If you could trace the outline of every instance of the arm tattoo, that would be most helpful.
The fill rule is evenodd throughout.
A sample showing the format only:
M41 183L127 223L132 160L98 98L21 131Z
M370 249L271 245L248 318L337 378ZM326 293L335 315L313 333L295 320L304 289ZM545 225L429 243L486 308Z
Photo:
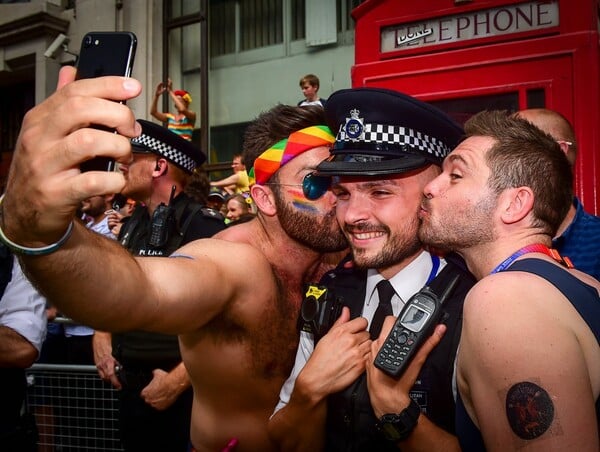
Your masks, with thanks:
M530 382L521 382L512 386L508 391L506 398L506 412L508 421L514 433L521 438L527 440L531 440L539 437L548 430L554 419L554 405L549 395L542 387Z

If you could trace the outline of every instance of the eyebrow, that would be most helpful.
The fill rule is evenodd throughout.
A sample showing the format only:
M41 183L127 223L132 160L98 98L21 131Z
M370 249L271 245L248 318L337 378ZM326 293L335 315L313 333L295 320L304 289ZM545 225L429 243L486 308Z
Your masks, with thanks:
M350 180L342 181L333 179L332 183L332 187L342 187L345 185L355 183L359 186L361 190L388 185L398 185L391 179L381 179L358 181L354 181Z
M446 156L446 160L450 162L450 163L454 163L458 162L468 167L469 166L467 160L466 162L465 158L460 155L454 154L452 154L447 157Z

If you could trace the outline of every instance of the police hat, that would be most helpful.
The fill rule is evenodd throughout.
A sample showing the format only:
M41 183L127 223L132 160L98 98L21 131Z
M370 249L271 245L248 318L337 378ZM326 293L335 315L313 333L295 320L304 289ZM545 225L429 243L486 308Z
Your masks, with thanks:
M138 121L142 127L142 133L137 137L131 139L132 152L137 153L152 153L163 157L189 174L193 172L194 168L203 164L206 160L205 155L190 142L180 137L173 132L162 126L149 121L139 119Z
M371 176L402 173L417 169L432 163L440 166L445 157L463 138L462 127L439 109L400 92L386 89L361 87L336 91L329 98L324 108L329 126L336 135L336 140L331 151L331 156L317 167L318 174L330 175Z
M219 191L215 190L211 190L208 195L208 198L215 198L222 202L226 201L225 200L225 195Z

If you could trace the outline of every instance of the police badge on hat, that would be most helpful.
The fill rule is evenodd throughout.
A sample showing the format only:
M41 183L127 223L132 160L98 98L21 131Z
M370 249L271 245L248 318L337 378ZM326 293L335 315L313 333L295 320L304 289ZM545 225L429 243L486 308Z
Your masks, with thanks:
M363 122L364 118L359 118L360 111L354 107L350 112L350 117L347 117L343 129L346 135L350 140L355 141L360 140L364 138L364 126Z
M317 166L317 174L327 176L345 175L350 176L378 176L388 174L399 174L425 167L430 164L441 165L444 158L460 141L463 135L462 127L444 112L435 107L406 94L384 88L366 87L339 90L330 95L325 106L325 112L329 128L338 132L330 157Z

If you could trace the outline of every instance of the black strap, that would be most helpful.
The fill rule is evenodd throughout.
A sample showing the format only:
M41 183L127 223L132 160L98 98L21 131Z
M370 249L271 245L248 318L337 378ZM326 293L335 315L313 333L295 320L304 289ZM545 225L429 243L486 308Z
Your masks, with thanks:
M177 238L172 240L174 245L175 245L175 249L178 249L190 224L193 220L195 215L202 210L203 206L197 203L193 203L184 203L180 211L176 211L177 231ZM184 212L189 205L191 209L182 225L181 221Z
M593 287L586 284L570 273L565 269L547 261L541 259L531 258L527 258L518 261L512 264L506 271L523 271L537 275L551 283L565 295L588 325L594 334L600 345L600 297L597 290Z

